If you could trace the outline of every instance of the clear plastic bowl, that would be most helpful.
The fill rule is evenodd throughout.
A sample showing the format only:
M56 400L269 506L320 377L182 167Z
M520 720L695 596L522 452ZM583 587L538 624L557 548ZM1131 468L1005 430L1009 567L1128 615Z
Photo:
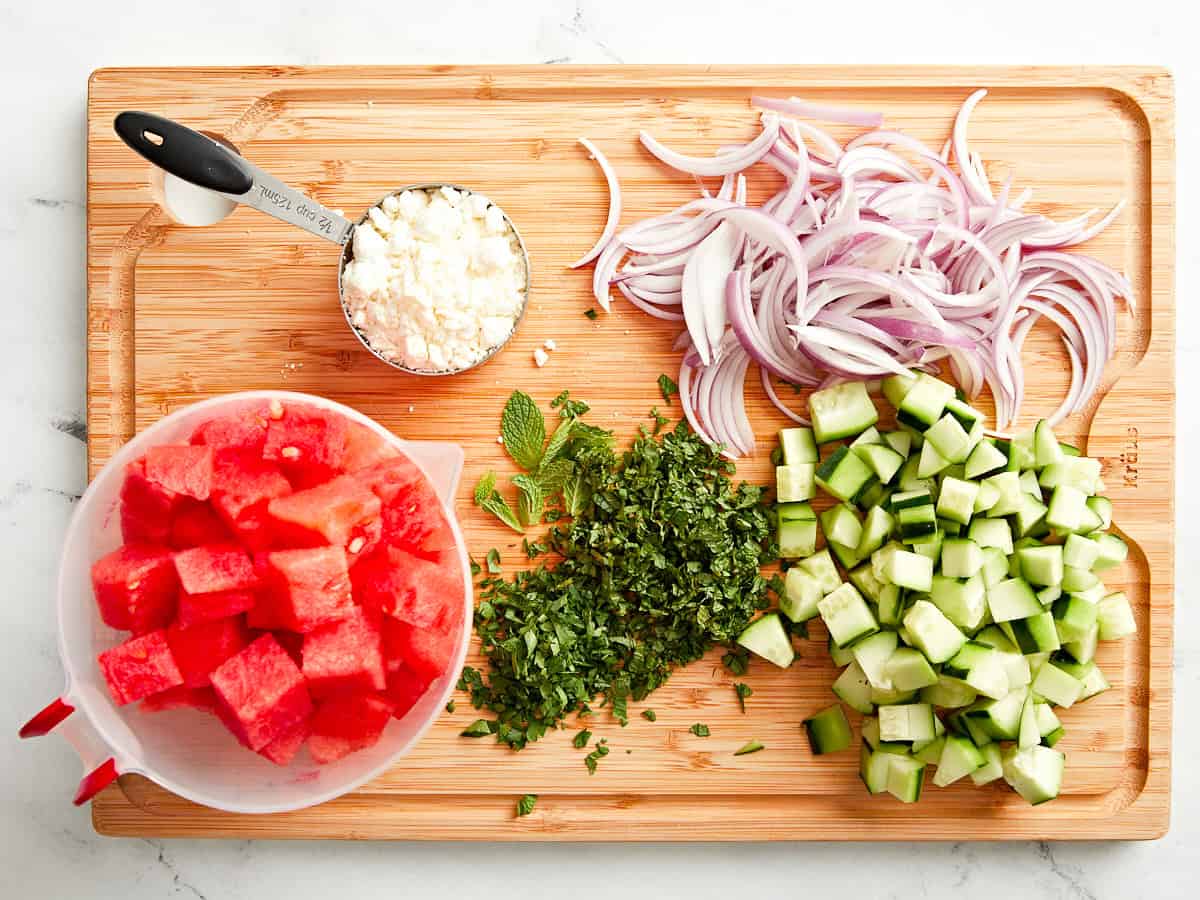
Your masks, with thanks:
M203 401L165 417L127 443L101 471L82 496L67 531L58 580L59 650L67 674L64 693L21 729L23 738L53 732L66 738L80 755L85 771L75 803L85 802L119 774L139 773L185 799L226 811L246 813L284 812L318 804L348 792L384 772L415 745L444 708L465 658L472 620L472 590L467 549L451 507L465 458L461 447L450 443L401 440L367 417L343 405L316 396L282 391L253 391ZM285 404L301 402L342 415L364 425L390 441L422 468L437 492L454 533L463 573L465 614L456 655L449 671L434 682L403 719L390 721L378 744L325 766L315 766L303 750L289 767L280 767L240 746L215 717L190 708L144 713L136 703L119 708L111 700L96 660L98 654L128 638L102 622L91 590L91 564L121 544L118 504L125 466L155 445L185 442L199 422L253 404L260 405L275 399Z

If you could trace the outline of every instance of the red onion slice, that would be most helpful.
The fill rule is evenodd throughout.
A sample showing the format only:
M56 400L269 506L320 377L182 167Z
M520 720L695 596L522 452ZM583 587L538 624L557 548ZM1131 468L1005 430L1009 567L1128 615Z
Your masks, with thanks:
M764 109L772 110L786 115L877 128L883 124L883 114L878 112L860 111L847 108L810 103L795 97L786 100L756 96L752 96L751 103L755 106Z
M712 158L703 158L684 155L668 148L656 140L646 131L641 132L639 138L644 147L663 163L677 170L700 176L722 176L738 172L756 163L766 155L777 140L779 132L779 117L766 112L762 122L763 130L756 138L738 150Z
M579 141L588 151L600 168L606 180L609 192L609 209L604 228L598 240L588 252L569 266L573 269L580 267L598 257L615 233L621 213L621 193L616 173L604 155L587 139L580 137Z

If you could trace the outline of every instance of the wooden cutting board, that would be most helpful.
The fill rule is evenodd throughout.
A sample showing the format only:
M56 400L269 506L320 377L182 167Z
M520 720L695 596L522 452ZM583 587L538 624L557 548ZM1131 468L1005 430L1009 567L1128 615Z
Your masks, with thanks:
M930 789L916 807L866 794L857 778L858 753L812 758L800 731L800 719L830 702L831 667L818 626L790 671L755 663L746 679L755 692L742 714L716 654L681 671L634 712L626 729L599 714L588 726L613 749L591 777L569 729L520 752L456 736L476 715L463 697L404 762L351 796L287 816L235 816L197 807L137 778L106 791L92 805L95 828L109 835L544 840L1151 838L1166 832L1169 810L1173 578L1174 342L1174 166L1172 81L1162 70L1115 68L871 68L555 67L531 68L102 69L90 80L88 130L88 417L92 474L130 436L170 411L205 397L236 390L275 387L319 393L354 406L408 438L455 439L469 458L457 509L475 557L497 546L508 564L522 557L515 536L472 507L468 492L483 470L512 471L496 436L503 401L518 386L545 403L565 387L593 404L592 419L629 438L660 398L655 377L679 368L670 344L678 330L615 300L612 314L588 320L590 272L565 269L595 239L608 207L603 178L575 139L587 135L606 152L623 179L626 222L676 205L695 195L695 184L656 165L635 140L641 127L686 152L704 153L753 134L752 91L883 110L889 124L941 147L959 104L975 86L992 89L971 122L971 139L993 178L1035 189L1029 208L1061 219L1126 198L1129 207L1088 250L1128 273L1137 292L1137 312L1120 309L1120 350L1108 368L1106 396L1058 431L1102 460L1118 526L1131 542L1130 561L1108 580L1131 594L1139 629L1136 638L1102 646L1098 659L1114 689L1063 714L1069 765L1061 799L1033 809L1004 787ZM153 201L149 166L120 143L110 125L127 108L149 110L227 137L253 162L353 217L394 186L450 180L488 193L519 223L534 265L532 306L518 337L492 363L453 379L420 379L393 372L367 354L345 327L336 297L336 248L248 209L206 229L171 226ZM1024 351L1030 382L1023 422L1053 410L1066 382L1065 359L1051 333L1038 329ZM746 394L762 448L738 467L745 479L769 479L770 434L783 423L754 380ZM513 801L526 792L541 796L534 815L516 821ZM531 352L550 337L558 343L548 366L535 369ZM753 738L769 749L736 759L733 750ZM711 727L707 740L688 733L695 721ZM636 714L647 705L658 711L655 724Z

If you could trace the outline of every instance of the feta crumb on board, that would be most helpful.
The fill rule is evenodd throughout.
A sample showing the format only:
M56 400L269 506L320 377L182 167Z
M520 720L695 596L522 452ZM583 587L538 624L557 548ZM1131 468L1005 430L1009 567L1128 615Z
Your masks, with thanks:
M526 265L517 237L500 210L482 196L445 186L437 189L405 191L388 197L369 211L366 221L355 229L353 236L354 257L343 273L344 295L352 323L363 333L371 347L388 360L417 371L458 371L480 362L511 335L526 300L527 278Z
M556 341L553 339L547 339L544 343L544 349L548 351L553 351L557 349Z
M535 364L538 368L545 366L549 359L549 356L546 351L539 347L533 351L533 357Z

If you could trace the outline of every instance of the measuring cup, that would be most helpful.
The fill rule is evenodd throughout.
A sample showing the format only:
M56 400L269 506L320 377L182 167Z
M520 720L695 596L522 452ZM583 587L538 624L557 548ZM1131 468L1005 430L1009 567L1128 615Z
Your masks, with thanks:
M447 375L469 370L487 361L508 343L520 325L528 304L530 273L529 258L523 239L510 218L497 206L511 234L519 245L524 266L525 284L520 312L507 336L471 365L455 369L435 370L411 368L384 355L370 344L369 336L353 322L345 296L343 278L347 264L353 259L353 231L368 220L369 210L356 222L352 222L254 165L234 151L208 136L166 118L145 112L127 111L119 114L114 121L114 130L130 148L161 169L193 185L215 192L232 201L253 208L339 245L342 249L338 277L339 296L346 322L366 349L389 366L414 375ZM380 206L387 197L410 191L431 191L445 186L469 194L476 193L457 184L428 183L405 186L384 196L372 208Z
M237 393L199 402L164 417L121 448L95 478L78 503L67 531L57 579L58 645L67 681L61 694L20 729L20 737L33 738L52 732L66 739L76 750L85 769L74 802L82 805L121 774L140 774L182 797L213 808L242 813L267 813L293 810L321 803L350 791L386 770L415 745L443 710L465 658L473 619L473 596L466 545L451 509L465 455L456 444L434 441L404 441L363 414L328 399L300 393L272 390ZM398 448L422 469L436 492L453 533L463 579L463 623L452 663L403 718L390 720L378 744L325 766L317 766L303 753L284 768L242 748L216 717L189 708L146 713L136 703L118 707L109 695L96 656L129 637L102 622L93 594L90 575L92 564L121 545L119 496L127 465L157 445L187 442L197 425L214 417L267 406L273 401L317 407L363 425Z

